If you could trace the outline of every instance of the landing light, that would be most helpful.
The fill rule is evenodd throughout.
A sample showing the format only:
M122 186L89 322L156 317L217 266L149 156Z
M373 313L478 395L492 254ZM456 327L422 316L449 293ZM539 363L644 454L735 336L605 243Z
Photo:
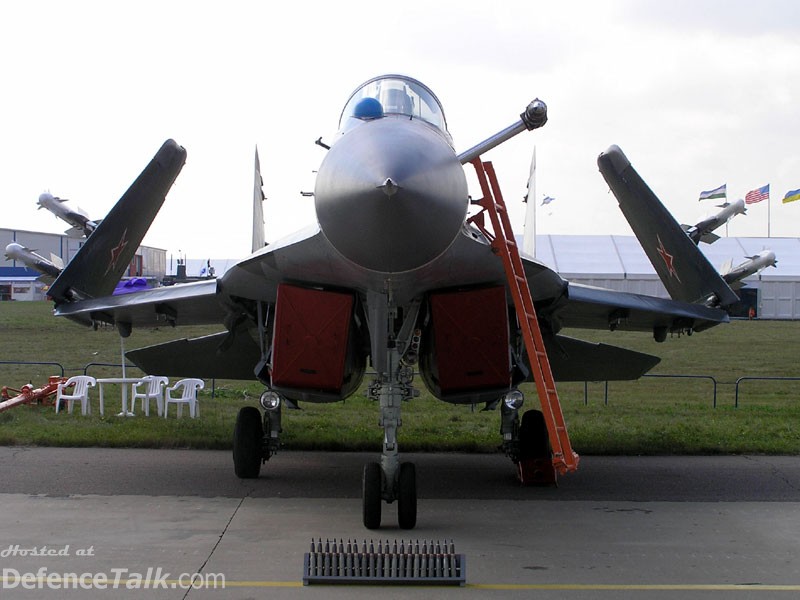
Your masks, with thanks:
M280 406L281 398L279 394L271 390L267 390L261 394L259 402L261 406L264 410L271 411L275 410Z
M507 408L514 410L518 410L523 406L524 402L524 394L517 389L516 389L509 392L504 396L503 400Z

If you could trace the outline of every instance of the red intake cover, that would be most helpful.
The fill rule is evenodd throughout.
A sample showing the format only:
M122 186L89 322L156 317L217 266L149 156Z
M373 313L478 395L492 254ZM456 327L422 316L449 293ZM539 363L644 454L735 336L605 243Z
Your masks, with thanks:
M503 286L458 292L440 293L431 295L432 321L440 387L443 393L479 389L508 387L510 383L509 330L505 290Z
M302 288L281 283L278 288L273 345L272 384L279 387L320 390L337 392L342 388L350 322L354 298L348 294Z

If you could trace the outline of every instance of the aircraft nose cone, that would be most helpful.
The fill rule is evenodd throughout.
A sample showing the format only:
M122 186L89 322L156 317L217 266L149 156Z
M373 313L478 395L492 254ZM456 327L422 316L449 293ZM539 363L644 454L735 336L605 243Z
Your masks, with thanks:
M440 134L423 123L405 119L385 118L360 125L346 134L332 146L319 169L315 189L316 213L323 233L340 253L362 267L379 272L399 272L412 270L430 262L447 249L457 234L465 218L468 206L467 184L463 169L453 150Z
M399 187L391 178L387 178L378 188L382 190L388 197L392 196L398 191Z

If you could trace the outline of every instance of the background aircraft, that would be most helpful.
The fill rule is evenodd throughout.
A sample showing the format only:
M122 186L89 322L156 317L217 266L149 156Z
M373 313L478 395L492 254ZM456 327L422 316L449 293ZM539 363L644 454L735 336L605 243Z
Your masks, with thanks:
M400 528L414 528L417 514L415 465L399 461L398 440L402 403L415 398L415 373L435 397L446 402L500 407L503 449L515 462L548 455L548 433L539 411L529 410L520 417L523 396L516 387L531 376L531 366L503 265L487 232L469 217L471 203L464 166L517 133L545 125L546 106L534 100L515 123L459 155L455 152L440 102L429 88L409 76L385 75L362 83L344 104L337 135L318 170L314 195L317 222L290 236L256 250L216 280L170 286L114 297L110 295L186 160L186 150L169 139L87 241L50 289L56 314L87 325L110 323L125 337L136 327L209 323L225 325L220 333L133 350L126 355L146 372L172 376L261 380L267 388L260 400L263 414L254 406L241 408L234 428L234 470L242 478L257 477L264 462L278 449L283 405L341 401L359 390L368 365L372 368L367 395L376 401L385 438L380 461L365 465L362 484L363 520L366 528L380 527L382 502L397 502ZM523 257L520 278L529 285L550 367L556 381L636 379L659 362L657 357L612 346L591 343L561 335L563 326L649 332L660 342L670 333L696 332L729 320L724 308L738 299L717 273L704 267L702 254L647 187L618 148L612 147L598 159L602 171L620 200L620 204L674 298L670 300L571 284L541 262ZM261 194L258 173L254 193Z

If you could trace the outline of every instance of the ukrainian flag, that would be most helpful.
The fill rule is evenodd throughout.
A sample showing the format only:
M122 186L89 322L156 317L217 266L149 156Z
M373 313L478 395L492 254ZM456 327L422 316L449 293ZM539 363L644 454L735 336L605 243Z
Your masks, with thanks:
M795 201L800 200L800 189L787 192L782 201L783 204Z

